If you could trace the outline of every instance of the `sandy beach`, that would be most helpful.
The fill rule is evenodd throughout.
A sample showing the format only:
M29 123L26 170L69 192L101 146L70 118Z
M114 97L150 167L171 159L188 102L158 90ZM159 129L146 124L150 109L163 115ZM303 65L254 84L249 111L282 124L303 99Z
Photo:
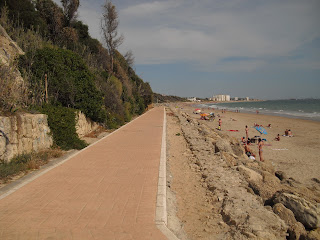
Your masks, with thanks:
M219 110L213 110L217 118L213 121L199 119L201 115L193 113L195 108L192 104L180 103L167 104L167 163L168 221L169 228L181 239L296 239L309 236L305 239L320 239L320 172L319 151L320 122L265 115L230 112L223 112ZM254 160L250 159L244 154L244 148L240 141L245 134L245 125L249 127L249 137L260 136L265 139L263 148L264 162L259 161L257 143L252 143L250 147L258 157ZM262 135L253 127L254 123L264 126L272 125L266 128L268 135ZM294 137L283 137L285 129L291 129ZM222 121L222 131L217 130L219 115ZM201 112L210 113L212 109L205 108ZM280 133L280 142L274 139Z
M208 113L213 112L217 115L215 121L201 121L209 126L214 128L218 127L219 114L222 121L222 128L221 133L226 134L239 140L246 136L245 131L246 124L249 129L249 138L256 136L266 139L263 149L264 158L271 161L274 165L276 169L286 172L288 176L307 184L312 178L316 178L320 180L320 153L319 149L320 139L320 122L267 115L244 113L228 112L222 113L222 110L202 108L202 112ZM183 105L184 110L196 119L200 119L200 115L193 114L194 107L189 105ZM261 125L266 129L268 135L260 134L254 127L254 123ZM284 137L285 129L290 129L295 137ZM258 144L251 144L251 148L258 157ZM275 141L276 134L280 134L280 141ZM266 127L271 123L271 128ZM237 131L227 131L229 130L239 130Z

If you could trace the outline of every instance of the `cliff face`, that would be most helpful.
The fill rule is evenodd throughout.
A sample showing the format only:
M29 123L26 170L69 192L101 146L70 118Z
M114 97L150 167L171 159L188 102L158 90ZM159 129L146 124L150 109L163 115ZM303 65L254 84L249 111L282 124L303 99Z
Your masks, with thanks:
M12 40L6 32L4 28L0 25L0 64L3 64L8 66L11 61L18 55L20 55L24 54L24 53L20 47Z

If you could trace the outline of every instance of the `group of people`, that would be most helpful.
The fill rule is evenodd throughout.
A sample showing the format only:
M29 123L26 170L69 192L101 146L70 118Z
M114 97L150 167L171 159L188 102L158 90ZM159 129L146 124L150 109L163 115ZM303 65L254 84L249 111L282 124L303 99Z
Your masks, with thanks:
M250 142L249 133L249 129L247 125L245 127L246 139L242 138L242 142L243 142L245 146L244 147L246 155L250 158L255 159L256 157L256 156L253 152L249 146L251 141ZM263 147L264 143L262 139L260 137L258 140L258 145L259 155L260 161L264 162L263 155Z
M293 137L293 135L290 129L286 129L285 132L284 136Z
M282 136L293 137L293 135L290 129L286 129L285 132L286 133ZM280 141L280 134L277 134L277 136L275 138L276 141Z

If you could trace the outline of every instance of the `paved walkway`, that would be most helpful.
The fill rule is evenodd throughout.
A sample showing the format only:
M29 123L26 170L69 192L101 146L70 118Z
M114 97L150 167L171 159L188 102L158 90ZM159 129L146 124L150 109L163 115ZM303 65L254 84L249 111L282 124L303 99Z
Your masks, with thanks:
M158 229L155 224L156 199L163 123L163 108L155 108L87 149L81 152L64 163L29 183L8 196L0 200L0 239L73 239L77 240L84 239L146 239L150 240L157 239L166 239Z

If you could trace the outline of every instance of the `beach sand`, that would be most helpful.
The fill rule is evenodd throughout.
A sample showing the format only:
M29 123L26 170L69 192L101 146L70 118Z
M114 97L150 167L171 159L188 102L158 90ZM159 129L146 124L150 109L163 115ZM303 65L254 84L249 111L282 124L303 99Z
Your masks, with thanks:
M241 140L241 137L245 137L245 126L247 125L249 129L249 138L256 136L260 136L267 140L263 149L263 155L265 159L272 161L276 170L285 171L289 177L306 184L313 178L320 179L320 122L267 115L257 114L228 112L222 113L221 110L204 108L201 111L208 113L213 112L220 115L222 122L222 134L226 134ZM261 134L253 127L255 123L262 125L267 131L267 135ZM199 119L200 115L192 114L194 107L184 104L183 108L192 116ZM202 121L210 127L218 127L218 119L217 115L213 122L209 121ZM282 136L287 128L293 132L294 137L286 137ZM258 144L251 144L251 148L258 157ZM280 133L280 141L273 140ZM238 130L238 132L228 131L226 130ZM271 128L267 128L268 124L271 124Z
M229 112L224 113L220 110L213 111L216 115L220 115L222 122L222 131L217 131L219 117L212 121L200 120L200 115L193 113L195 106L189 103L173 103L166 104L167 118L167 187L168 227L181 239L195 239L199 240L220 239L245 239L250 236L256 239L287 239L288 235L293 236L310 236L310 239L320 239L320 229L306 232L301 220L291 222L287 219L283 219L288 225L284 226L276 212L274 197L278 198L283 192L292 193L295 198L301 198L302 202L307 201L313 209L319 209L318 205L320 197L320 157L319 151L320 122L265 115ZM245 136L245 125L249 127L249 137L262 135L253 127L254 123L265 126L271 123L271 128L266 127L268 134L261 137L266 139L263 149L265 162L259 162L257 143L250 144L251 148L257 156L257 160L251 160L244 155L242 144L239 144L241 137ZM290 129L295 137L283 137L285 129ZM282 181L275 175L274 171L284 171ZM205 108L201 112L210 113L212 109ZM281 134L280 141L274 141L277 134ZM297 215L299 210L290 209ZM284 207L283 211L291 211Z

